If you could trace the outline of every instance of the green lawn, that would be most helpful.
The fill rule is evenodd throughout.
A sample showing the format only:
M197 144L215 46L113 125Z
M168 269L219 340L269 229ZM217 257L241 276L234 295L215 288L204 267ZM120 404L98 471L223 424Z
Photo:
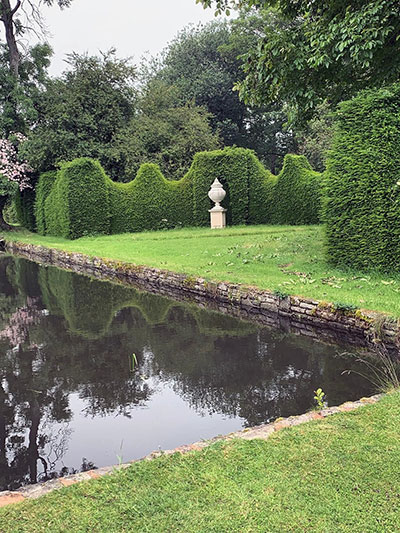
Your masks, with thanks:
M114 532L255 533L292 532L325 533L393 533L400 530L400 391L386 396L377 404L278 432L267 440L221 442L202 451L184 455L165 456L150 462L138 463L127 469L101 479L76 485L36 500L0 509L0 529L1 533L70 532Z
M52 237L44 237L24 231L17 231L6 234L6 238L113 259L162 268L195 276L201 276L209 280L227 280L293 295L303 296L334 303L352 305L365 309L382 311L400 318L400 275L367 274L329 267L324 256L324 229L319 226L253 226L249 227L234 227L223 230L211 230L207 228L196 228L166 231L83 238L73 241Z

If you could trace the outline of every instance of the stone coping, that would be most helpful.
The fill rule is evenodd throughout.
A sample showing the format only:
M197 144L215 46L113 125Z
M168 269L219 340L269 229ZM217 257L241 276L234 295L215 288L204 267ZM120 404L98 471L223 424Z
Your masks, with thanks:
M196 442L192 444L180 446L172 450L158 451L153 452L143 458L126 463L75 474L41 483L26 486L14 491L6 491L0 492L0 508L8 505L38 498L55 490L70 486L77 483L99 478L129 467L140 461L147 460L152 460L163 455L171 455L177 453L183 454L200 451L218 441L227 441L235 439L250 440L258 439L266 440L274 433L280 430L316 420L320 420L337 413L353 411L363 406L377 403L382 398L383 394L380 394L365 398L352 402L346 402L338 406L331 407L318 411L311 411L301 415L279 418L273 422L235 432L208 440Z
M205 305L216 310L300 335L312 337L316 340L323 340L340 343L344 341L357 346L369 346L372 339L377 336L388 348L398 350L400 346L400 329L399 322L385 314L346 307L338 307L331 303L293 296L287 296L280 293L228 282L215 282L170 271L102 258L92 257L79 253L69 252L47 247L11 241L2 241L7 252L47 265L55 266L100 279L119 283L169 297L178 300L187 300Z

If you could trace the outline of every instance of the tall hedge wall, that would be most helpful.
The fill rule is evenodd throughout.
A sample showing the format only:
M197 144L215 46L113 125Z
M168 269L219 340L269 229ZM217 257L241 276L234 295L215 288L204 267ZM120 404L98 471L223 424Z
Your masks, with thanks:
M18 220L21 225L31 231L36 231L36 223L34 210L35 198L35 191L33 188L29 188L22 191L18 191L15 197L15 206Z
M321 174L313 171L305 156L287 155L285 157L282 170L278 176L274 188L272 198L273 211L272 214L272 222L278 224L301 225L316 224L320 221L321 201L322 193Z
M337 113L337 121L333 147L327 166L326 189L327 198L325 210L325 216L327 227L327 245L329 257L334 264L343 265L364 269L397 270L400 266L400 84L385 89L363 92L352 100L342 103Z
M67 238L73 239L92 234L109 234L110 227L109 198L108 178L99 162L86 158L81 158L68 163L64 164L59 172L53 188L51 192L45 201L45 222L48 234L57 235Z
M287 156L282 172L277 178L264 168L251 150L239 148L227 148L223 150L197 153L188 173L179 181L166 180L157 165L148 163L141 166L135 179L129 183L115 183L107 176L98 162L86 158L78 159L63 165L55 180L53 174L46 173L40 177L36 201L37 231L73 239L86 235L142 231L181 226L209 225L209 210L212 204L208 197L208 191L215 178L220 179L228 193L222 205L226 206L228 224L255 224L276 222L297 224L317 222L319 209L319 187L318 174L312 172L304 159L296 156ZM307 215L309 208L313 212Z
M51 192L57 176L57 171L47 171L49 172L42 173L39 179L36 189L36 197L35 201L34 210L36 221L36 230L39 234L44 235L46 234L45 206L45 201Z
M189 226L194 224L192 205L193 201L191 182L187 176L178 181L170 181L165 178L156 164L146 163L141 166L135 179L129 183L116 183L107 178L107 185L110 197L111 233L115 234L125 232L160 229L164 227Z

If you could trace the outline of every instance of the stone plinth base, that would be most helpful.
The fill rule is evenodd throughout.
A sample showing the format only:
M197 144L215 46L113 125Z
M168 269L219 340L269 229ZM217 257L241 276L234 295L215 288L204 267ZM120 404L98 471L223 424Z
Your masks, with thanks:
M220 206L215 206L215 207L209 210L210 214L210 217L211 229L218 229L225 228L226 226L226 209Z

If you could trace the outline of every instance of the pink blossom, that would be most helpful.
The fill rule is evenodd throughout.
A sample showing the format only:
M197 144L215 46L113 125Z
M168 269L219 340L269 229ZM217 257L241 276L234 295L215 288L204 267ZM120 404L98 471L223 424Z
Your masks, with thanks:
M18 161L18 151L15 145L7 139L0 139L0 174L10 181L18 183L19 188L21 191L31 187L29 180L29 174L32 170L29 166L26 161ZM26 137L22 134L17 132L13 134L19 144L20 144L26 141Z

